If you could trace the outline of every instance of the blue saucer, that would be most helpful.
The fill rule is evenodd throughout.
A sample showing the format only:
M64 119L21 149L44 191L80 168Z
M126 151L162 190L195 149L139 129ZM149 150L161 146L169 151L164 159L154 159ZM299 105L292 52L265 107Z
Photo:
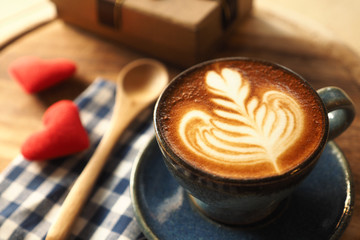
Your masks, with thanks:
M315 239L337 239L341 236L351 217L354 202L352 177L347 161L338 146L333 142L329 142L313 172L299 186L292 195L269 221L261 225L250 227L236 227L220 224L205 217L193 207L185 191L177 183L168 172L163 162L161 154L154 137L136 160L134 164L131 179L131 195L136 218L143 231L144 235L149 239L225 239L229 240L236 239L304 239L308 240Z

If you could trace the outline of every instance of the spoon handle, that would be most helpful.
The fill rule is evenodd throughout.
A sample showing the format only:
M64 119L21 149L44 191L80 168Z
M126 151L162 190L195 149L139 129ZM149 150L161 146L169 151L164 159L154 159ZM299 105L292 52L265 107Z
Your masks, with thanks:
M75 182L63 203L56 219L50 228L47 234L46 240L55 240L67 239L73 225L82 208L89 196L97 179L103 168L111 152L114 145L125 128L141 109L134 105L130 111L128 102L125 105L123 100L121 106L114 110L112 119L109 127L99 144L93 155Z
M88 198L99 175L110 153L113 146L116 141L114 138L114 133L105 138L100 142L94 154L89 161L78 178L75 182L63 203L60 209L59 215L48 231L46 239L51 240L67 239L72 227L84 204Z

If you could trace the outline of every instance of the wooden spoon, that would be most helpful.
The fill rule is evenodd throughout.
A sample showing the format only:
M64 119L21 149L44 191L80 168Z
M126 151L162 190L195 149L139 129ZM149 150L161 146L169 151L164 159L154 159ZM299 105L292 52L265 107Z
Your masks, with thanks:
M92 189L107 159L111 152L114 145L123 131L134 118L145 108L157 98L162 90L168 82L168 74L166 68L160 63L154 60L148 59L139 59L125 66L118 75L117 84L117 89L116 98L110 125L93 155L71 189L66 198L55 221L48 231L46 239L50 240L54 239L58 240L67 238L71 230L72 225L80 212Z

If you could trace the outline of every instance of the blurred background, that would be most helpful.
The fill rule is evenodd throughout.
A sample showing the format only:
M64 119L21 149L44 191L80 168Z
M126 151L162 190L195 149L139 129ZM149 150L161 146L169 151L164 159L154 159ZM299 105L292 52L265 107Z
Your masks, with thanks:
M280 0L254 0L254 7L260 5L266 8L272 8L281 9L282 14L286 14L295 17L302 17L308 20L310 25L322 25L323 29L329 31L329 34L333 34L340 41L346 44L354 50L360 53L360 31L353 27L360 23L360 16L359 12L360 6L360 1L356 0L319 0L315 1L309 0L296 1ZM47 0L0 0L0 46L7 42L11 38L40 24L56 17L56 11L53 3Z

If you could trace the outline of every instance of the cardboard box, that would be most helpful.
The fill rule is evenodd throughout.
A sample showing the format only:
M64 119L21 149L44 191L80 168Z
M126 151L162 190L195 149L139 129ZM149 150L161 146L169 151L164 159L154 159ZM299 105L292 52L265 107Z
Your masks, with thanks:
M183 66L189 66L204 59L216 50L225 35L230 29L234 22L247 16L252 6L252 0L76 0L52 0L56 5L58 16L66 22L80 27L105 37L127 45L155 57Z

